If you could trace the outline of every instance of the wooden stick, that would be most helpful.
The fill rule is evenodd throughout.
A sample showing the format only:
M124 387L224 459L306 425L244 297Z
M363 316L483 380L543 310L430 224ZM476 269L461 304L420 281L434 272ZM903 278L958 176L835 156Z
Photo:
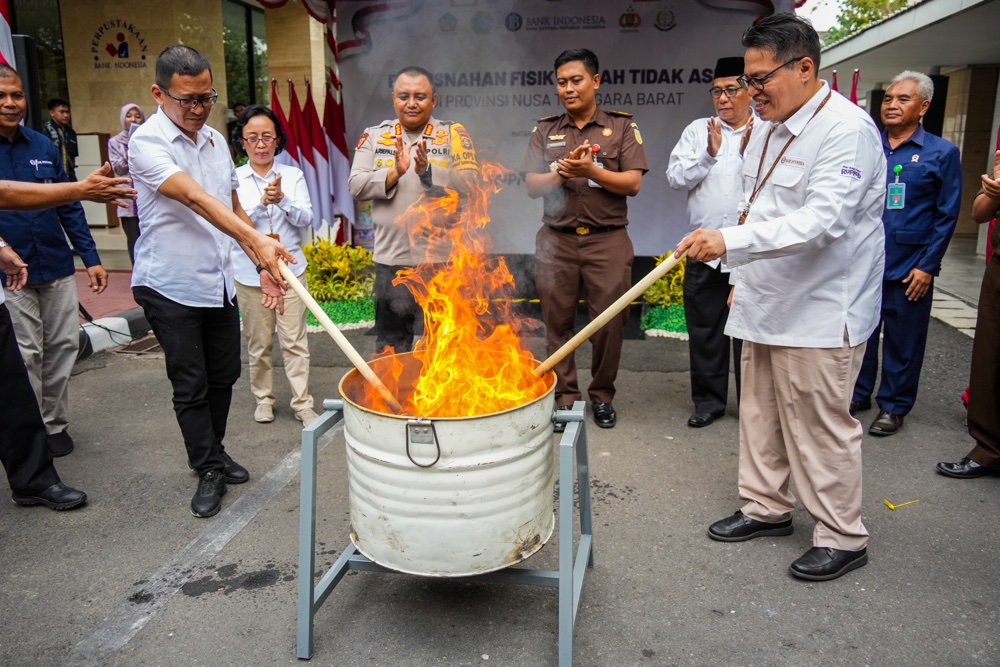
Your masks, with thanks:
M687 253L678 258L672 254L648 274L578 333L538 366L535 370L536 374L540 376L550 371L556 365L623 310L634 300L638 298L658 280L676 266Z
M305 304L343 352L368 383L372 385L389 407L397 414L402 413L402 407L381 380L377 377L372 369L322 309L284 262L279 261L278 265L282 276Z

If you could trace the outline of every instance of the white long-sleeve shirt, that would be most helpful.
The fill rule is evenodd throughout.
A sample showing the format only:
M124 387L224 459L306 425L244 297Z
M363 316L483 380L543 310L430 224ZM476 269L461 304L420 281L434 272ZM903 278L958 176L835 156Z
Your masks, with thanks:
M866 341L879 321L884 255L884 236L881 218L885 193L885 160L878 131L868 114L836 92L813 119L813 114L830 91L824 81L820 91L784 123L757 123L745 153L743 169L744 208L754 186L768 131L774 126L761 171L761 180L793 133L795 138L752 204L746 224L721 230L727 250L724 261L740 269L726 331L729 336L764 344L795 347L836 348L843 346L845 327L851 347Z
M311 226L313 219L312 209L303 173L299 168L275 162L264 177L258 176L249 163L236 168L238 183L237 193L240 203L257 230L265 234L272 232L279 235L279 240L299 263L287 265L297 277L305 272L307 263L301 248L301 229ZM231 256L236 281L244 285L259 286L259 278L254 263L233 239L231 246ZM266 187L276 178L279 173L282 177L281 186L284 197L280 203L267 206L261 205L260 200Z
M742 173L743 159L739 152L739 146L744 126L734 128L722 121L722 142L716 156L711 156L708 151L708 118L700 118L686 127L671 153L666 173L669 185L676 190L687 191L687 213L691 228L719 229L736 225L738 220L738 206L742 197L743 179ZM720 266L720 259L705 262L714 268ZM728 269L723 265L723 272Z

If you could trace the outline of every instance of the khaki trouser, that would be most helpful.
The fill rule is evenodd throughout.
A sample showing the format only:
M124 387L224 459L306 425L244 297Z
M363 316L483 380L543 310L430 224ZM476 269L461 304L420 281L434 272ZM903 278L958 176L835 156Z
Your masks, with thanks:
M865 343L851 349L846 341L840 349L823 349L771 346L745 341L742 353L743 380L740 411L739 494L748 503L741 509L745 515L758 521L777 522L787 520L795 506L795 498L789 490L789 478L793 479L802 503L816 522L813 537L814 546L856 551L866 547L868 533L861 520L862 498L862 426L849 413L849 403L864 355Z
M257 403L274 404L272 360L273 338L276 329L285 370L292 392L291 408L296 411L314 407L314 401L308 390L309 370L309 353L306 326L306 306L293 290L288 289L284 297L284 314L279 314L261 305L262 292L259 286L248 286L236 282L236 290L243 323L243 329L248 351L251 388ZM299 280L306 287L306 279L303 275Z
M18 344L49 435L65 431L68 425L68 384L79 349L78 297L75 277L70 276L28 286L17 292L6 290L6 298Z

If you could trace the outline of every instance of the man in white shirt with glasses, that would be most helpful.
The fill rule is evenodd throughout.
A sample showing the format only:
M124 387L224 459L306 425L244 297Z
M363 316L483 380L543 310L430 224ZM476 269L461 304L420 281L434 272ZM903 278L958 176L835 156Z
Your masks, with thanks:
M778 14L762 19L743 34L745 73L740 83L748 89L759 118L744 155L744 198L738 226L719 230L696 230L683 239L676 249L702 262L721 257L739 271L726 333L744 340L740 428L739 494L746 503L738 512L709 526L709 538L731 542L791 534L795 501L788 484L794 478L797 493L814 520L813 547L790 565L791 575L816 582L834 579L866 564L868 533L861 520L862 493L861 446L863 430L848 409L868 338L878 323L884 258L884 238L881 216L885 192L885 159L878 130L866 112L832 91L818 78L820 39L808 21L791 14Z
M141 234L136 244L132 284L134 295L164 351L167 370L173 389L173 404L190 463L200 480L190 508L195 517L209 517L219 512L226 485L248 481L248 471L232 459L223 445L233 387L240 374L240 328L230 253L230 236L250 256L261 279L264 306L280 308L284 291L276 262L296 261L279 242L257 231L241 207L236 192L238 184L226 137L205 124L217 98L208 61L194 49L180 44L166 48L156 60L156 82L151 91L159 109L134 133L130 141L129 167L138 195Z
M753 124L753 114L748 93L737 83L744 70L743 57L727 57L718 59L710 92L717 116L695 120L685 130L671 153L666 174L671 188L688 192L687 209L690 226L694 229L719 229L736 225L742 192L743 152ZM686 263L683 286L685 318L688 332L691 391L694 410L687 422L691 428L706 427L725 414L728 398L728 380L730 365L730 337L724 333L729 312L728 301L731 290L729 269L718 258L704 263L690 258ZM742 341L733 337L732 344L737 401L740 394L740 353Z

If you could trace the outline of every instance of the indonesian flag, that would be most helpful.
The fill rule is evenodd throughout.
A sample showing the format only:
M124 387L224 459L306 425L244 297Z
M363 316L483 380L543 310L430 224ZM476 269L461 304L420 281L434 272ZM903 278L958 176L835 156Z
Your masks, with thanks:
M279 163L297 167L300 167L298 143L296 138L293 134L281 105L277 90L277 84L276 80L272 79L271 84L271 109L277 118L280 128L286 137L286 144L283 151L279 154L275 156L275 161Z
M16 68L11 27L11 14L8 0L0 0L0 62Z
M323 222L331 226L334 221L333 197L331 190L332 183L326 138L321 127L317 110L313 98L311 84L307 81L307 93L303 113L305 128L305 134L308 138L308 145L311 149L316 175L317 193L313 200L314 218L314 229L319 230Z
M338 214L346 218L353 226L355 209L354 201L350 193L348 184L350 173L350 163L348 159L348 150L345 133L343 109L333 96L331 88L328 83L326 90L323 125L327 133L325 139L327 143L330 167L331 185L334 206ZM347 230L341 230L342 235Z
M313 150L304 117L295 91L293 82L289 79L289 125L291 132L296 138L299 154L299 166L303 171L313 210L314 218L313 227L318 228L322 223L322 192L319 187L317 169Z

